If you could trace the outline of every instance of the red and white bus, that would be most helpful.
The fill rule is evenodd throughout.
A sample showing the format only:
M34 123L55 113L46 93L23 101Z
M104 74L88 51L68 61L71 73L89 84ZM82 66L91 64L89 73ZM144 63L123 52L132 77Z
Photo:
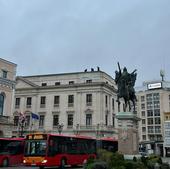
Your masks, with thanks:
M23 161L23 157L24 147L25 139L23 138L0 138L0 166L7 167L7 166L18 165L22 163Z
M30 134L26 136L26 142L23 163L27 166L37 166L42 169L42 168L46 167L59 166L72 165L70 166L82 165L87 159L92 158L96 158L96 139L92 138L93 137L81 136L74 136L58 134L40 134L36 133L38 134Z

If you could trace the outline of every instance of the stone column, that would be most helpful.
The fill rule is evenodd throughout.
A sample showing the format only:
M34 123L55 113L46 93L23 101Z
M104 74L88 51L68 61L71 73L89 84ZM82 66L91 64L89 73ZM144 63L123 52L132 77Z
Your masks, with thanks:
M138 130L138 122L140 119L134 113L130 112L118 112L116 115L117 120L118 118L118 151L123 154L126 155L135 155L139 154L139 147Z

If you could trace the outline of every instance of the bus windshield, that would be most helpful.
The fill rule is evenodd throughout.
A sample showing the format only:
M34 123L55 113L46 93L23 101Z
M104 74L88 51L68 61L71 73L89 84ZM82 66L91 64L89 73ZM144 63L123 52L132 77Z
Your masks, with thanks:
M28 140L30 141L26 141L26 146L25 151L24 155L25 153L25 156L45 156L46 154L47 143L46 140Z

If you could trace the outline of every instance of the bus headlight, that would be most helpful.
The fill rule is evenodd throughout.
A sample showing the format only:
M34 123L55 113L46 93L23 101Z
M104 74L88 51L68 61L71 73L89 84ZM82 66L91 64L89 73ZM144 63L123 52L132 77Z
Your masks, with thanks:
M26 160L23 160L23 163L26 163Z
M43 160L42 163L47 163L47 160Z

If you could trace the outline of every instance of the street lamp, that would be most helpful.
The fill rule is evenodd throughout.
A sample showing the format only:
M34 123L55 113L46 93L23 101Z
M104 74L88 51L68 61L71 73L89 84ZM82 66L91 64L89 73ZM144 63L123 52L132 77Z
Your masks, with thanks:
M100 131L99 130L100 124L98 122L96 130L96 136L98 137L100 135Z
M76 133L78 136L79 132L79 124L77 124L76 127Z
M63 129L64 124L63 126L63 124L59 124L57 125L57 129L59 133L60 135Z
M24 113L20 113L19 120L19 136L22 137L23 137L24 129L26 121L26 118Z

